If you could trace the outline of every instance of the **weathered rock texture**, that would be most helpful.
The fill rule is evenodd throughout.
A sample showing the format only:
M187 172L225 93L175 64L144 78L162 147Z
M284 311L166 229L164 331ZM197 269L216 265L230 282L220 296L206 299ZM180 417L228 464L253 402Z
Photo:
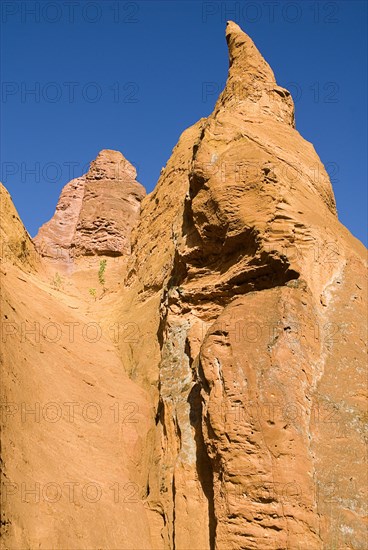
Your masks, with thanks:
M55 259L65 257L77 257L83 255L98 255L117 256L130 253L130 233L138 218L139 214L140 204L145 194L143 186L136 181L136 170L124 157L119 151L103 150L92 163L87 174L68 183L64 188L58 202L54 216L50 221L43 225L34 240L41 254Z
M14 206L10 195L3 185L0 183L0 210L1 220L0 229L1 251L1 258L2 262L10 261L25 270L30 271L40 268L40 260L33 243L28 233L24 227Z
M26 275L17 255L5 267L3 305L6 321L4 398L18 405L23 401L98 401L104 412L117 401L138 415L112 422L42 423L24 424L14 410L7 410L4 432L4 480L15 485L4 506L5 548L31 547L199 550L256 549L363 549L367 547L365 527L367 478L364 431L367 390L365 371L366 276L364 247L338 222L330 180L312 145L304 140L294 128L294 106L289 92L277 85L272 71L250 40L235 23L228 23L226 32L230 61L228 81L211 115L184 131L153 192L142 200L139 221L136 214L128 266L121 273L124 284L112 286L97 303L49 290L37 267ZM83 182L71 182L60 200L61 207L44 231L50 242L70 248L72 242L81 254L110 254L118 248L97 244L93 200L87 200L87 186L96 191L97 160ZM47 323L51 316L62 324L66 319L78 323L98 322L104 337L94 344L80 337L71 344L22 341L9 321L17 328L24 319ZM30 483L55 481L97 482L111 498L92 503L81 498L77 505L67 500L26 504L19 498L22 480ZM107 488L117 482L135 488L134 497L112 500ZM4 227L11 240L24 239L24 230L7 218ZM105 173L97 194L111 199ZM80 185L85 185L84 197L69 198ZM124 228L126 252L130 251L129 232ZM67 222L61 233L56 222ZM119 326L127 332L116 338Z

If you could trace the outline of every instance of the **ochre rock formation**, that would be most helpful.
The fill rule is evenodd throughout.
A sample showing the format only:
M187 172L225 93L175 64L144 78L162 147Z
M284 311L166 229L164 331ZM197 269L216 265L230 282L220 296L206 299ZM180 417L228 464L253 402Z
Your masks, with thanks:
M34 240L41 254L55 259L84 255L96 255L119 256L130 252L130 233L132 228L136 223L139 215L140 203L146 194L143 186L136 181L136 170L124 157L119 151L103 150L92 163L87 174L68 183L64 188L59 199L54 216L51 220L42 226Z
M315 150L295 129L293 101L288 91L277 85L273 72L248 36L232 21L226 29L230 63L228 81L211 115L183 132L153 192L145 197L132 166L118 152L102 151L86 175L69 183L63 190L54 218L42 227L33 244L22 225L6 191L2 190L2 397L3 408L2 461L4 548L25 548L197 550L257 549L362 550L367 547L365 526L367 493L366 443L367 399L365 348L367 298L365 248L338 220L332 188L327 174ZM100 289L97 274L101 259L106 259L106 280ZM99 288L88 294L91 283ZM115 172L123 161L124 170Z

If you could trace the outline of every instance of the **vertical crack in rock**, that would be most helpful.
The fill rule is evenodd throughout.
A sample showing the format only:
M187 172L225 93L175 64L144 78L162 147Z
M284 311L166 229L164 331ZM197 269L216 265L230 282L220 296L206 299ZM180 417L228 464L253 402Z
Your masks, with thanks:
M201 487L208 504L208 515L209 549L214 550L216 537L216 519L214 503L213 476L212 464L207 452L202 429L202 411L201 384L198 382L193 386L188 398L191 407L190 414L190 420L195 432L196 454L196 468Z

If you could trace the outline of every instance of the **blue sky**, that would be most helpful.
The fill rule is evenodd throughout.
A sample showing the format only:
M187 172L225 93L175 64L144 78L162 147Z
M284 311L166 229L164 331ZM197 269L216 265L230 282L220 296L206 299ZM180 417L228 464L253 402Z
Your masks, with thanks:
M252 38L273 69L279 84L289 88L295 99L297 128L304 137L313 143L332 178L340 220L361 240L366 244L367 204L366 124L367 68L367 1L240 1L236 2L164 1L13 1L1 2L1 111L1 179L9 190L22 219L33 237L39 226L52 216L61 190L67 181L84 173L90 161L104 148L120 150L138 168L138 178L148 191L152 190L182 131L200 118L209 114L226 80L228 61L224 32L227 19L235 20Z

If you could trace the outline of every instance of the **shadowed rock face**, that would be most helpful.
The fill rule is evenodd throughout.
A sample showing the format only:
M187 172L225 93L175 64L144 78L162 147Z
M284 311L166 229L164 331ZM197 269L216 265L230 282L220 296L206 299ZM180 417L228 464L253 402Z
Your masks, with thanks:
M9 246L2 277L2 305L6 319L4 347L4 400L20 403L31 400L98 402L106 413L118 401L124 413L121 421L87 422L32 423L27 426L27 438L14 408L6 413L3 460L6 480L15 484L5 505L6 547L150 549L155 550L328 549L360 550L366 546L364 522L367 480L364 431L367 390L364 375L367 295L365 249L338 221L330 180L314 148L295 130L293 101L288 91L278 86L272 71L249 37L232 21L225 30L229 51L229 79L211 115L183 132L153 192L144 198L131 165L118 152L102 151L85 176L69 183L62 192L54 218L42 227L35 241L75 251L77 264L87 255L131 254L99 300L88 302L77 278L71 291L49 291L42 271L50 267L35 251L6 194L2 235ZM93 507L85 501L27 504L15 495L22 481L98 482L105 496ZM98 342L76 336L72 343L44 339L29 344L19 328L24 318L48 325L51 313L60 324L67 319L69 327L98 321L104 332ZM130 490L117 501L106 496L117 481ZM129 329L123 337L116 338L116 326ZM116 165L125 167L115 178Z
M59 199L54 216L51 220L42 226L34 240L41 253L46 256L57 258L67 255L75 257L83 255L96 255L117 256L130 253L130 233L139 216L140 203L145 195L145 190L136 180L136 170L124 157L120 152L108 150L100 151L98 157L93 161L87 174L68 183L64 188Z

